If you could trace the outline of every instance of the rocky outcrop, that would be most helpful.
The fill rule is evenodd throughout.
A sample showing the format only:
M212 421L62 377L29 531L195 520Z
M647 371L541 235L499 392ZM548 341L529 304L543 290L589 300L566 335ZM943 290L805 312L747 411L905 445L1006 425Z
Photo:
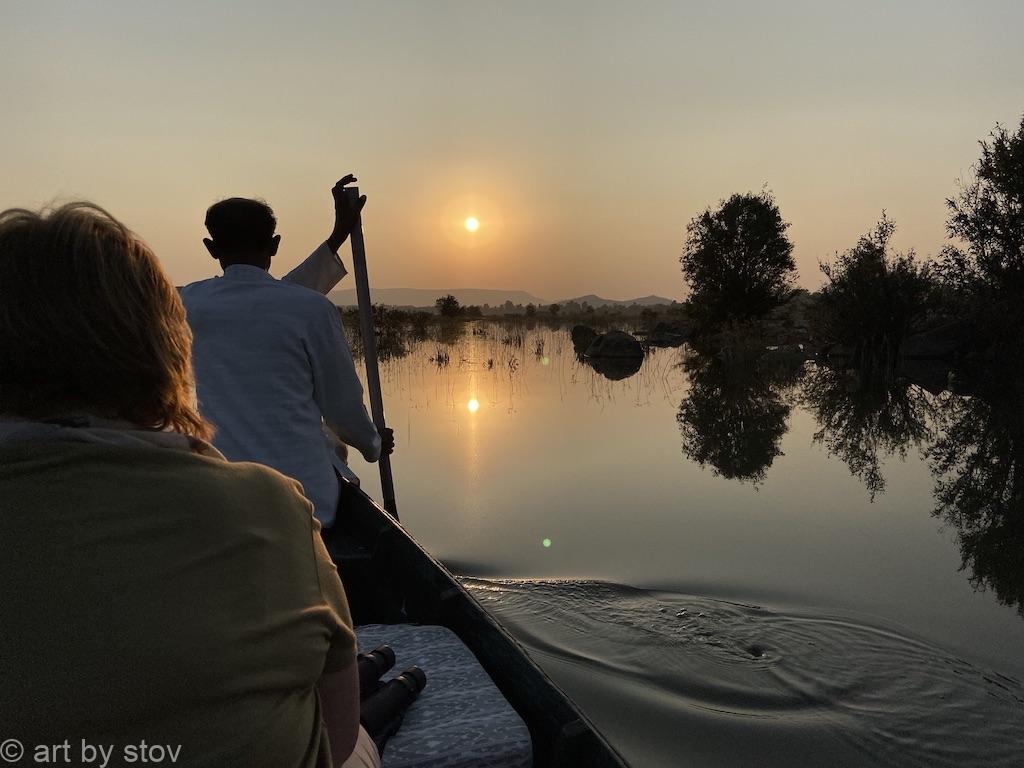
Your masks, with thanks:
M643 356L638 357L591 357L585 358L585 362L597 372L606 378L615 381L625 379L638 372L643 362Z
M599 334L591 328L583 325L575 325L571 331L571 337L574 349L578 355L584 355L590 346Z
M576 325L571 332L574 348L582 361L602 375L611 380L621 380L633 375L640 369L644 358L644 349L640 342L631 334L621 331L615 330L602 334L598 334L588 326Z
M586 350L585 355L589 358L634 358L642 360L644 353L641 343L632 335L623 331L613 330L596 337Z

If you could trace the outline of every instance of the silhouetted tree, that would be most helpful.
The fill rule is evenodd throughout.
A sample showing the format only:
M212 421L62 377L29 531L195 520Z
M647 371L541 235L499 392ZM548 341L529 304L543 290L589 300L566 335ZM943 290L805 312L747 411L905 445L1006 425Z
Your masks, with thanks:
M951 273L979 281L994 294L1002 298L1017 299L1024 294L1024 118L1016 133L1011 134L998 123L987 141L980 141L981 157L974 167L974 178L961 185L960 196L946 200L950 215L947 225L949 235L965 244L966 252L952 246L944 254Z
M683 454L702 465L710 465L715 473L726 478L757 483L763 480L774 459L782 453L779 446L791 408L783 401L779 387L768 370L757 365L729 364L717 358L692 354L683 361L690 380L690 389L680 404L676 419L682 435Z
M462 312L462 308L458 300L450 294L445 296L441 297L436 300L435 305L439 313L443 317L449 318L458 317Z
M526 304L526 315L529 317L534 317L537 311L536 306L532 303Z
M987 141L981 141L981 158L974 167L974 176L967 182L962 182L958 197L946 200L950 215L947 224L948 234L959 242L944 249L938 270L946 290L946 301L954 307L956 313L968 322L976 339L971 353L977 358L1013 355L1020 344L1020 336L1024 320L1024 252L1024 119L1013 135L998 124Z
M560 305L556 303L552 303L548 308L548 310L552 317L556 317L561 309Z
M779 208L771 194L765 190L759 194L735 194L713 211L709 208L688 223L686 240L680 260L684 277L690 289L690 302L702 323L714 325L730 319L743 319L763 315L783 302L790 293L795 272L791 243L786 234L789 224L783 221Z
M853 248L837 256L834 264L820 264L827 279L814 313L818 332L828 342L840 344L849 349L853 365L864 370L871 368L893 370L899 360L905 338L922 323L933 303L933 282L929 266L917 264L913 251L903 254L890 254L889 245L896 226L883 212L881 220L873 231L861 237Z
M482 312L480 307L475 305L469 305L463 308L462 313L466 318L473 319L478 319L482 317Z

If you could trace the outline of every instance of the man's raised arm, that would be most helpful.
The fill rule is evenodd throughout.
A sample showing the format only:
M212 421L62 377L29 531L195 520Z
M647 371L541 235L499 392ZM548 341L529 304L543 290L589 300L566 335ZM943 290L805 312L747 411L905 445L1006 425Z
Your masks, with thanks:
M346 185L358 181L354 175L348 174L337 182L332 189L335 214L334 226L328 238L306 259L282 278L282 280L294 283L326 295L340 282L347 272L337 253L341 246L352 230L366 201L365 195L360 197L357 202L351 202L345 192Z

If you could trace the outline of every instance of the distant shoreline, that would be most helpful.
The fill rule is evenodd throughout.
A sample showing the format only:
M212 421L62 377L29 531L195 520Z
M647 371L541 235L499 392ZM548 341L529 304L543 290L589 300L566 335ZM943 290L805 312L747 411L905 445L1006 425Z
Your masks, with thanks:
M551 301L522 290L481 289L471 288L445 289L388 288L371 288L371 298L374 304L403 309L433 309L437 299L452 294L462 305L509 311L516 306L525 307L531 304L539 308L555 305L587 305L596 309L608 306L623 307L672 306L674 299L653 295L622 300L610 299L592 294ZM355 289L332 291L328 296L337 306L345 307L358 305Z

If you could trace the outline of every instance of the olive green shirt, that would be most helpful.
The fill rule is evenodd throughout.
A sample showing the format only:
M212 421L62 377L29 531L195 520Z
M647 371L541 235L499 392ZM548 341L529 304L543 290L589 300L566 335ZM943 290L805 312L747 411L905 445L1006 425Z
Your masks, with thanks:
M261 768L322 765L328 751L315 684L323 672L343 669L354 661L355 643L346 597L299 484L267 468L168 448L65 441L0 444L0 720L4 737L21 739L30 757L32 745L70 742L71 763L77 764L81 742L115 747L109 766L124 764L125 749L143 742L181 748L174 765Z

